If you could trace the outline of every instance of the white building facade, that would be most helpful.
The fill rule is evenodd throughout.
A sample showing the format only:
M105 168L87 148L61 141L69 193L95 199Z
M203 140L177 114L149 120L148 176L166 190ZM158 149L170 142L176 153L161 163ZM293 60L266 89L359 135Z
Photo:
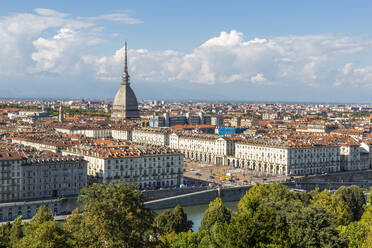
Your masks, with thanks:
M168 146L169 144L169 130L165 129L134 129L132 132L131 138L132 142L139 144L144 144L162 146Z
M190 135L178 134L174 133L170 135L169 142L169 147L177 150L184 154L185 158L196 161L210 163L220 165L227 165L227 157L233 155L235 147L233 140L226 137L222 137L215 135Z
M118 180L130 183L136 183L142 189L148 189L164 187L177 187L183 183L184 155L164 147L146 148L137 150L135 149L130 151L121 149L113 151L97 149L88 149L81 147L74 147L62 152L65 155L82 155L88 162L88 168L87 173L90 182L105 183L118 181Z
M235 152L236 157L235 166L252 170L265 174L273 175L294 176L298 176L329 173L341 171L340 154L340 147L336 146L315 146L311 147L279 146L274 146L249 143L237 143L236 146Z

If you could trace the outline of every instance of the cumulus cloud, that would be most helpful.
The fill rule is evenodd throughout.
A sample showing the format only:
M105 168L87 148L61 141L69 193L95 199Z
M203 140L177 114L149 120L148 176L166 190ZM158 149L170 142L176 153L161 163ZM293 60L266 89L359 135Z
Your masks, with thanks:
M300 84L315 86L338 86L351 83L345 77L350 75L363 74L361 70L351 72L352 63L348 62L340 69L340 62L350 60L353 56L357 56L361 52L372 52L372 44L370 40L364 40L357 37L340 37L328 34L324 35L317 35L266 37L258 37L246 40L241 32L233 30L229 32L221 32L219 36L213 37L204 42L190 53L185 53L177 51L150 51L145 49L129 50L130 69L134 79L158 82L190 82L206 84L241 82L256 84L281 84L285 85ZM120 73L123 55L123 48L119 48L113 56L87 56L83 57L84 63L94 67L98 79L113 79L112 75L119 77ZM364 71L364 79L369 78Z
M5 75L19 75L23 73L36 73L47 72L58 73L75 71L71 68L77 68L80 62L80 58L83 54L87 46L99 43L104 39L101 38L102 30L95 22L95 17L86 18L72 17L68 14L49 9L38 8L32 13L17 13L12 15L0 17L0 37L2 44L0 47L0 74ZM98 19L106 20L123 21L127 18L127 23L139 23L130 19L129 13L123 14L113 14L97 16Z
M240 32L235 31L237 30L233 30L229 33L225 32L221 32L219 37L215 37L210 39L201 45L201 47L212 47L216 46L223 47L227 47L236 46L242 43L243 38L243 34Z
M86 34L82 35L73 29L64 27L64 28L59 29L58 33L51 38L46 39L41 37L36 40L32 43L36 51L32 53L32 59L36 64L29 68L29 71L34 73L41 72L63 73L67 71L71 73L78 69L79 53L76 52L84 46L100 42L101 40L98 38L91 37Z
M242 83L258 85L282 85L287 86L298 84L326 87L339 87L345 85L361 87L372 86L372 65L357 58L362 54L366 56L372 55L372 41L356 37L327 34L317 35L296 35L246 38L240 31L232 30L223 32L204 41L188 53L175 50L156 51L145 49L129 49L129 69L133 80L156 82L215 84ZM0 38L2 42L0 49L0 75L16 75L27 73L45 75L49 73L62 74L91 75L102 81L119 80L122 71L124 47L119 48L111 54L97 55L87 48L104 41L102 27L97 24L111 21L129 24L142 23L128 12L111 13L92 17L76 17L53 10L40 8L31 13L20 13L0 18Z
M128 52L128 59L129 67L132 77L137 80L156 81L172 81L176 80L177 70L181 62L180 58L182 57L183 53L171 50L161 51L150 51L146 49L137 49L139 50L129 49ZM110 56L96 57L98 56L83 56L82 59L84 63L93 67L97 78L104 80L118 80L123 69L124 53L124 46L122 48L116 51L114 55Z
M267 81L267 80L264 76L263 74L259 73L257 74L254 76L253 76L250 78L253 83L260 84Z

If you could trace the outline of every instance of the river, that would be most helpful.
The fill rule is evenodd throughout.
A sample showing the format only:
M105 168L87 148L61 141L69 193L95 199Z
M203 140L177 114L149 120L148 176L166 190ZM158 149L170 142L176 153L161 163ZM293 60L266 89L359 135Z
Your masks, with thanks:
M189 220L193 221L194 224L192 229L193 229L194 232L198 231L204 212L208 207L208 204L204 204L202 205L198 205L186 207L183 208ZM238 202L228 202L224 203L225 207L229 208L234 211L235 211L235 208ZM154 211L158 214L163 212L165 210L156 210L158 211Z

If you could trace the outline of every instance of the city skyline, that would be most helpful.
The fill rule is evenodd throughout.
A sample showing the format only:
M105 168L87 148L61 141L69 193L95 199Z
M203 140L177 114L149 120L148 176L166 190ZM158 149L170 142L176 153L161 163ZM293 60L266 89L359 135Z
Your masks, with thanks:
M104 3L95 2L97 8L86 8L85 4L67 1L65 5L43 1L21 1L15 4L7 0L0 11L0 36L4 42L0 52L1 97L6 98L82 98L113 99L115 92L120 85L120 77L122 68L124 41L129 40L129 72L132 77L132 87L139 99L191 100L224 101L234 100L238 101L343 102L372 102L369 92L372 86L372 63L369 59L372 54L372 34L368 27L371 17L367 14L372 4L364 0L357 4L344 1L335 4L316 1L308 4L291 1L278 2L272 1L248 3L238 1L230 5L220 2L196 2L180 3L164 2L157 4L147 1L139 3L109 1Z

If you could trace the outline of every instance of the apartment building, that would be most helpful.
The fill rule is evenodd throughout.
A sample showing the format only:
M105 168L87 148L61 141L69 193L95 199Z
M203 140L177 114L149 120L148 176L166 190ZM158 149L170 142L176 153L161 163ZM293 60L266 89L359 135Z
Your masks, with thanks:
M13 137L9 137L8 140L15 144L18 144L32 147L40 151L44 151L45 150L53 152L58 153L63 149L67 148L66 147L75 145L79 142L76 140L71 140L71 137L62 136L54 134L55 133L51 133L47 135L31 135L27 136L21 135Z
M87 172L89 181L101 183L114 182L119 180L131 183L136 183L141 189L165 187L176 187L183 183L183 177L184 155L166 147L159 147L132 145L118 145L100 146L89 144L69 148L62 152L63 155L74 155L83 156L88 162L88 168Z
M221 137L217 135L203 134L171 133L169 140L169 147L177 150L181 152L185 155L185 158L197 161L216 164L219 165L225 165L227 162L227 157L233 155L235 147L234 144L235 140L231 138L227 137Z
M81 189L87 186L87 162L79 157L67 157L53 156L49 154L45 154L36 158L32 158L33 154L25 154L24 152L10 151L0 151L0 202L6 202L22 200L68 196L74 196L78 195Z
M22 157L18 152L14 151L0 151L0 201L14 201L20 199L21 179L21 171Z
M235 159L229 162L230 165L245 168L259 172L274 175L297 176L303 175L329 173L341 171L358 170L367 169L369 163L365 161L361 161L361 152L359 143L352 139L347 137L331 135L315 135L293 134L290 136L277 134L272 136L268 135L264 137L254 138L241 142L236 142L235 153Z
M112 134L111 130L106 127L102 127L94 126L91 127L87 126L70 126L65 125L61 126L54 127L57 132L69 135L82 135L86 137L93 138L111 138Z
M116 128L111 130L112 136L113 139L118 140L132 140L132 133L131 129L127 128Z
M135 143L162 146L168 146L169 144L169 138L170 130L166 128L158 128L160 129L152 128L140 128L136 129L133 129L131 136L131 141Z
M22 162L21 169L21 194L20 199L26 199L45 198L69 196L77 196L82 188L87 187L87 161L86 161L80 157L48 157L50 158L38 159L27 159Z

